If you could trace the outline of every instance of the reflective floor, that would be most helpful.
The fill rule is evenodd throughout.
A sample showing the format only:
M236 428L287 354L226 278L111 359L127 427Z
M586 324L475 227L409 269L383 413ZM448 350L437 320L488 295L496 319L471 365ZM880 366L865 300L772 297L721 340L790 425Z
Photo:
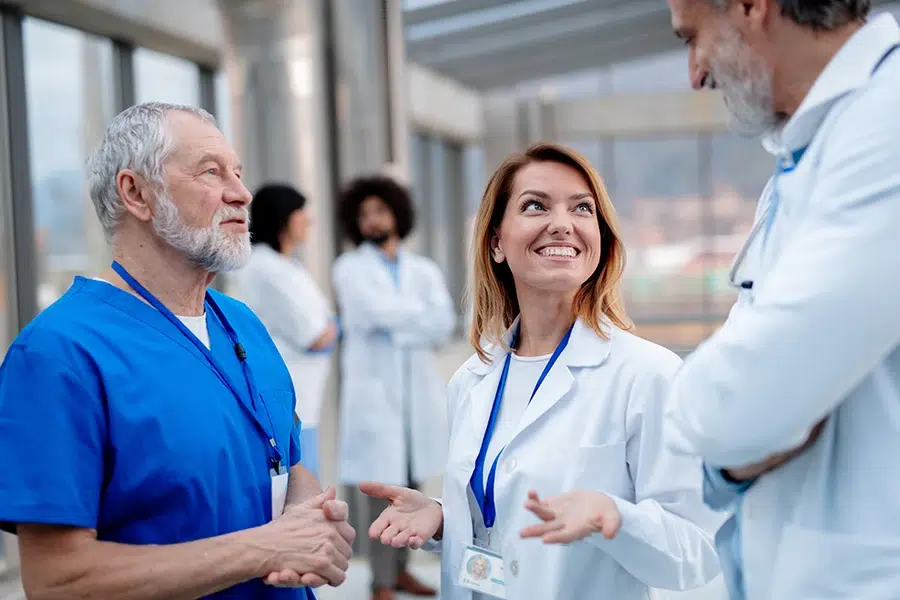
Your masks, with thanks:
M348 573L348 581L339 588L320 588L316 594L319 600L369 600L369 570L367 562L363 559L355 559ZM724 600L724 593L718 580L703 589L685 593L677 593L659 592L654 596L654 600ZM428 583L437 586L440 578L439 563L429 557L422 557L414 561L412 568L414 573ZM25 600L24 594L18 585L8 581L6 584L0 583L0 600ZM408 600L413 597L400 595L396 600Z

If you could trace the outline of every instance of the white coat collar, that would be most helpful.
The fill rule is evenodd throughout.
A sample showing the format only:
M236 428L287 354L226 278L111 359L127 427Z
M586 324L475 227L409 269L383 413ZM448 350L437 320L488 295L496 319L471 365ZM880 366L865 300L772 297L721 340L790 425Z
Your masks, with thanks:
M407 287L409 273L408 275L406 254L402 249L398 249L396 262L392 265L390 260L384 252L374 244L367 242L363 242L358 248L358 255L371 264L372 272L383 281L384 284L392 287L398 286L402 289ZM392 271L392 267L396 269L396 280L395 275Z
M359 245L359 250L361 253L373 256L384 262L388 262L389 258L374 244L370 242L364 242ZM399 247L397 254L397 261L400 261L403 257L405 253L403 249Z
M603 363L609 355L611 340L603 338L579 320L575 325L568 344L559 357L557 365L548 372L544 381L527 407L509 443L514 444L520 434L550 411L561 398L568 394L574 383L575 379L570 367L594 366ZM469 411L468 420L471 426L468 430L468 441L464 444L476 453L480 446L493 404L502 373L502 368L496 368L504 363L508 352L493 344L485 348L492 358L490 364L485 364L475 354L465 365L470 372L482 377L471 389L464 400L463 410ZM504 336L507 344L518 324L517 318ZM474 464L474 455L464 475L467 481L471 476ZM613 334L610 326L608 334Z
M875 67L889 49L900 41L900 26L891 14L882 14L873 18L852 36L829 62L816 80L797 110L783 127L764 136L762 142L765 149L775 155L782 155L799 149L809 144L833 104L840 98L864 85L870 78Z
M572 367L583 367L596 366L604 362L610 351L612 328L604 324L604 329L607 335L607 339L602 338L592 329L579 319L575 324L568 344L558 359L560 363ZM508 353L499 344L488 344L485 349L490 359L490 363L485 363L476 355L472 357L465 363L465 367L470 371L478 375L483 376L502 365ZM511 342L512 337L519 324L519 317L518 316L502 337L507 347Z

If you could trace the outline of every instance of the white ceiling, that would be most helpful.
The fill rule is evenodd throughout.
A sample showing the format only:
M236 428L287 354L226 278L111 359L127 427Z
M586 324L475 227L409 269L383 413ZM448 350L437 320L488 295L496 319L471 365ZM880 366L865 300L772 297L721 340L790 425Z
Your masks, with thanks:
M405 0L405 33L410 60L433 69L474 88L482 90L510 88L526 82L633 61L662 53L678 52L681 43L672 34L668 9L664 0ZM886 6L900 14L900 1ZM875 0L875 4L887 4L883 1Z

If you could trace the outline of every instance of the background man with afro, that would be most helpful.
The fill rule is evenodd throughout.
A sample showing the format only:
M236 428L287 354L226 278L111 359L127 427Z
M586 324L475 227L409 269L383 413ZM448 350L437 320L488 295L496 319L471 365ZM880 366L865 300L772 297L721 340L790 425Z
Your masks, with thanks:
M342 483L356 485L367 480L411 488L443 473L446 459L447 435L445 382L437 368L433 349L452 334L456 319L453 302L438 266L430 260L402 249L402 241L411 233L414 223L414 209L408 191L389 177L375 176L355 180L344 190L341 201L341 220L346 236L357 247L336 259L333 277L344 333L341 355L340 476ZM392 600L396 590L420 596L433 596L437 594L407 572L407 550L373 543L371 553L373 576L373 600ZM388 506L384 498L368 498L369 523Z

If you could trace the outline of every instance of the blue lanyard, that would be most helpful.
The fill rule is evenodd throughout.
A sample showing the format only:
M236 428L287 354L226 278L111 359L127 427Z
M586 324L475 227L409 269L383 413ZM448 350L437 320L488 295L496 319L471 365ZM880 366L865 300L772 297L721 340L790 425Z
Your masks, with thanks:
M483 517L485 527L489 529L493 526L496 516L496 509L494 497L494 484L497 465L505 446L501 450L493 462L488 477L486 487L484 480L484 470L487 453L495 428L511 362L511 351L506 357L489 419L470 483L475 498ZM529 399L529 403L534 397L547 375L569 342L573 326L567 332L556 348L542 372ZM512 345L514 349L517 344L518 332L515 333Z
M773 176L772 189L769 205L766 215L765 228L763 232L763 247L765 247L769 235L774 222L775 215L779 204L780 198L778 191L778 177L780 175L792 172L807 150L808 145L792 152L789 160L783 157L778 157L776 170Z
M234 346L234 351L242 366L245 379L250 392L249 402L230 379L227 372L219 363L208 348L164 305L148 290L129 274L118 262L114 261L111 266L121 278L137 293L164 316L186 336L204 356L220 378L247 411L268 441L269 467L276 474L281 472L282 456L274 436L274 427L266 405L259 394L254 377L248 362L246 351L239 341L236 333L213 297L207 291L205 303L219 321ZM265 411L269 427L260 419L255 407L257 397Z

